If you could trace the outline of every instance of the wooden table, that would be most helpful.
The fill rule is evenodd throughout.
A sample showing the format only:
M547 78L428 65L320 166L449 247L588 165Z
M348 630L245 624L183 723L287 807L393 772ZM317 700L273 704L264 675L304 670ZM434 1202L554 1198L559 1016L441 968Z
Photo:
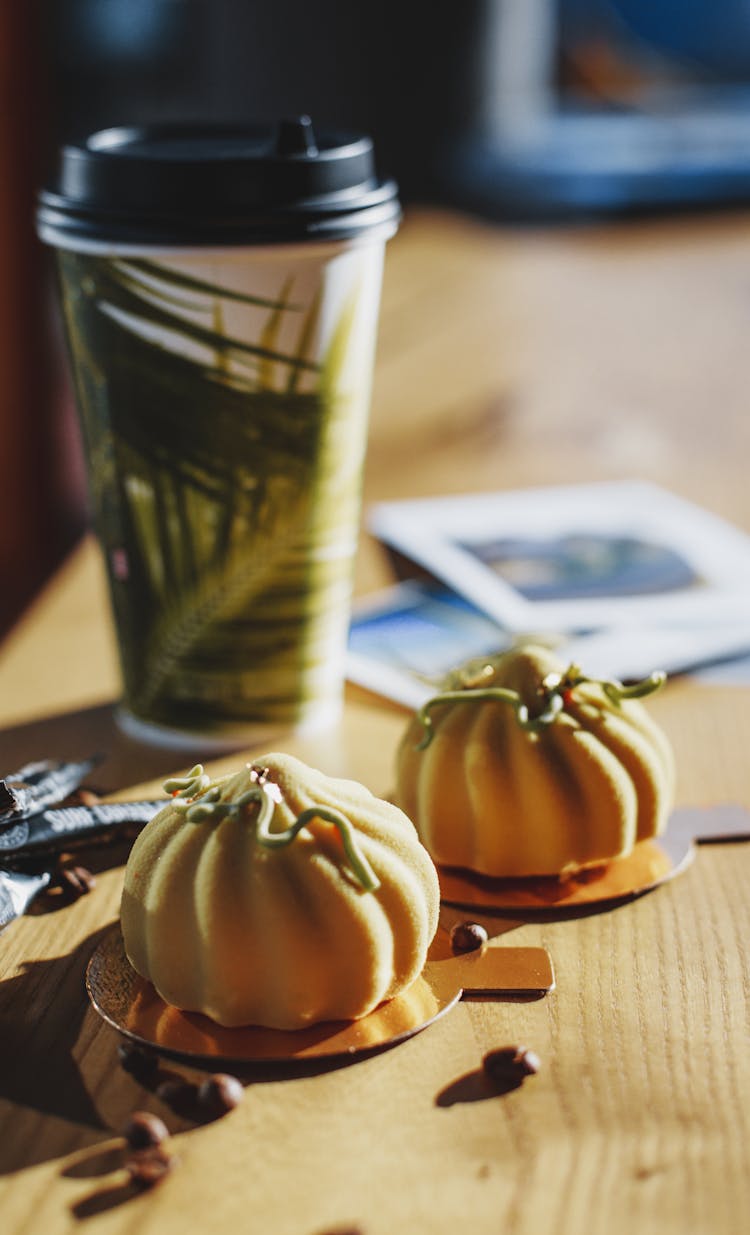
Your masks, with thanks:
M204 1127L179 1119L118 1066L116 1035L88 1008L83 987L85 963L101 930L117 917L122 868L103 869L92 894L57 911L19 919L0 938L0 1211L6 1235L85 1230L124 1233L210 1231L310 1235L349 1229L377 1235L470 1232L474 1235L745 1232L750 1210L750 972L750 848L731 844L703 848L687 873L655 892L608 912L559 921L515 922L501 942L544 945L554 960L558 989L539 1001L463 1002L431 1028L396 1048L346 1067L300 1076L254 1076L235 1112ZM750 529L750 491L745 480L750 432L750 218L745 216L558 232L494 230L455 217L423 214L410 218L389 250L364 500L631 476L655 480ZM118 680L100 564L92 542L85 542L0 650L0 766L10 768L26 757L107 752L99 783L128 797L134 783L157 779L190 757L141 747L117 735L111 716ZM750 802L748 691L679 681L651 705L676 746L680 803ZM341 732L317 741L275 740L330 772L349 774L386 793L404 713L351 689ZM115 1187L102 1149L136 1107L158 1111L176 1134L179 1168L154 1191L137 1195ZM489 1097L476 1080L485 1050L525 1042L541 1056L543 1070L513 1093ZM363 535L357 575L358 592L370 591L391 577L384 551Z

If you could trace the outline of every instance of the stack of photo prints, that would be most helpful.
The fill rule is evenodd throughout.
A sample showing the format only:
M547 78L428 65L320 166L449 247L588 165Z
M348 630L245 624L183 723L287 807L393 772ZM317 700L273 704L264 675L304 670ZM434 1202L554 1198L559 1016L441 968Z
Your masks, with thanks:
M711 680L750 682L750 537L721 518L651 483L623 481L378 503L369 509L368 528L392 554L397 584L355 605L349 637L348 676L352 682L411 708L421 706L452 668L469 659L499 652L530 636L555 648L562 661L584 665L588 674L631 681L648 675L656 666L671 674L692 673Z

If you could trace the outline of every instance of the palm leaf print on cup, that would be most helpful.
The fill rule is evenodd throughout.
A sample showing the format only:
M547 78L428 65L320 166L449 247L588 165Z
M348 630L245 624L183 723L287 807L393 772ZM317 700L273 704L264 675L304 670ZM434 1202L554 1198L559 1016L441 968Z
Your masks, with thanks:
M255 727L306 725L334 718L340 701L382 257L382 245L308 246L261 255L254 250L133 257L69 251L59 252L63 302L88 461L95 520L106 558L124 676L124 708L136 720L202 734L252 732Z

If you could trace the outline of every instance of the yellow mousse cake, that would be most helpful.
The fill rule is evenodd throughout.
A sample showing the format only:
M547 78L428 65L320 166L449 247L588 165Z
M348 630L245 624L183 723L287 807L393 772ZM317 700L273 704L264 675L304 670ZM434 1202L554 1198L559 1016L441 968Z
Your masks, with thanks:
M547 648L527 643L504 654L455 670L442 693L427 702L410 724L398 751L396 801L414 822L425 845L437 863L500 878L566 874L627 855L637 842L663 831L673 801L674 771L670 742L637 700L656 690L665 679L660 672L631 687L585 677L577 666L564 667Z
M138 974L151 981L164 1001L181 1009L202 1012L224 1026L255 1025L288 1030L327 1020L360 1018L410 985L419 976L438 922L439 892L436 871L410 820L397 808L353 781L329 778L287 754L267 754L235 774L211 781L199 764L186 778L164 784L173 797L137 838L127 865L120 920L127 956Z

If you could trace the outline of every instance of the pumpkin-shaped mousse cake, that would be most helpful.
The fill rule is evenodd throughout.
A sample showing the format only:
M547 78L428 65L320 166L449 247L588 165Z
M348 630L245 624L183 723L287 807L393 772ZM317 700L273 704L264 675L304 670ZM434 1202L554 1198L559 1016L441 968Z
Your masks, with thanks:
M526 643L499 656L471 663L450 675L444 691L427 702L411 722L398 751L396 801L414 822L426 847L439 865L463 868L497 878L569 874L628 854L637 842L662 832L673 801L674 771L670 742L637 700L658 689L666 677L660 672L633 686L587 678L576 665L566 669L546 647Z
M126 954L137 972L152 983L164 1001L183 1010L202 1012L224 1026L255 1025L291 1031L321 1021L360 1018L410 985L420 974L437 925L439 893L436 871L410 820L397 808L353 781L329 778L287 754L268 754L235 774L211 781L198 764L186 778L164 784L173 797L136 839L127 866L120 914Z

